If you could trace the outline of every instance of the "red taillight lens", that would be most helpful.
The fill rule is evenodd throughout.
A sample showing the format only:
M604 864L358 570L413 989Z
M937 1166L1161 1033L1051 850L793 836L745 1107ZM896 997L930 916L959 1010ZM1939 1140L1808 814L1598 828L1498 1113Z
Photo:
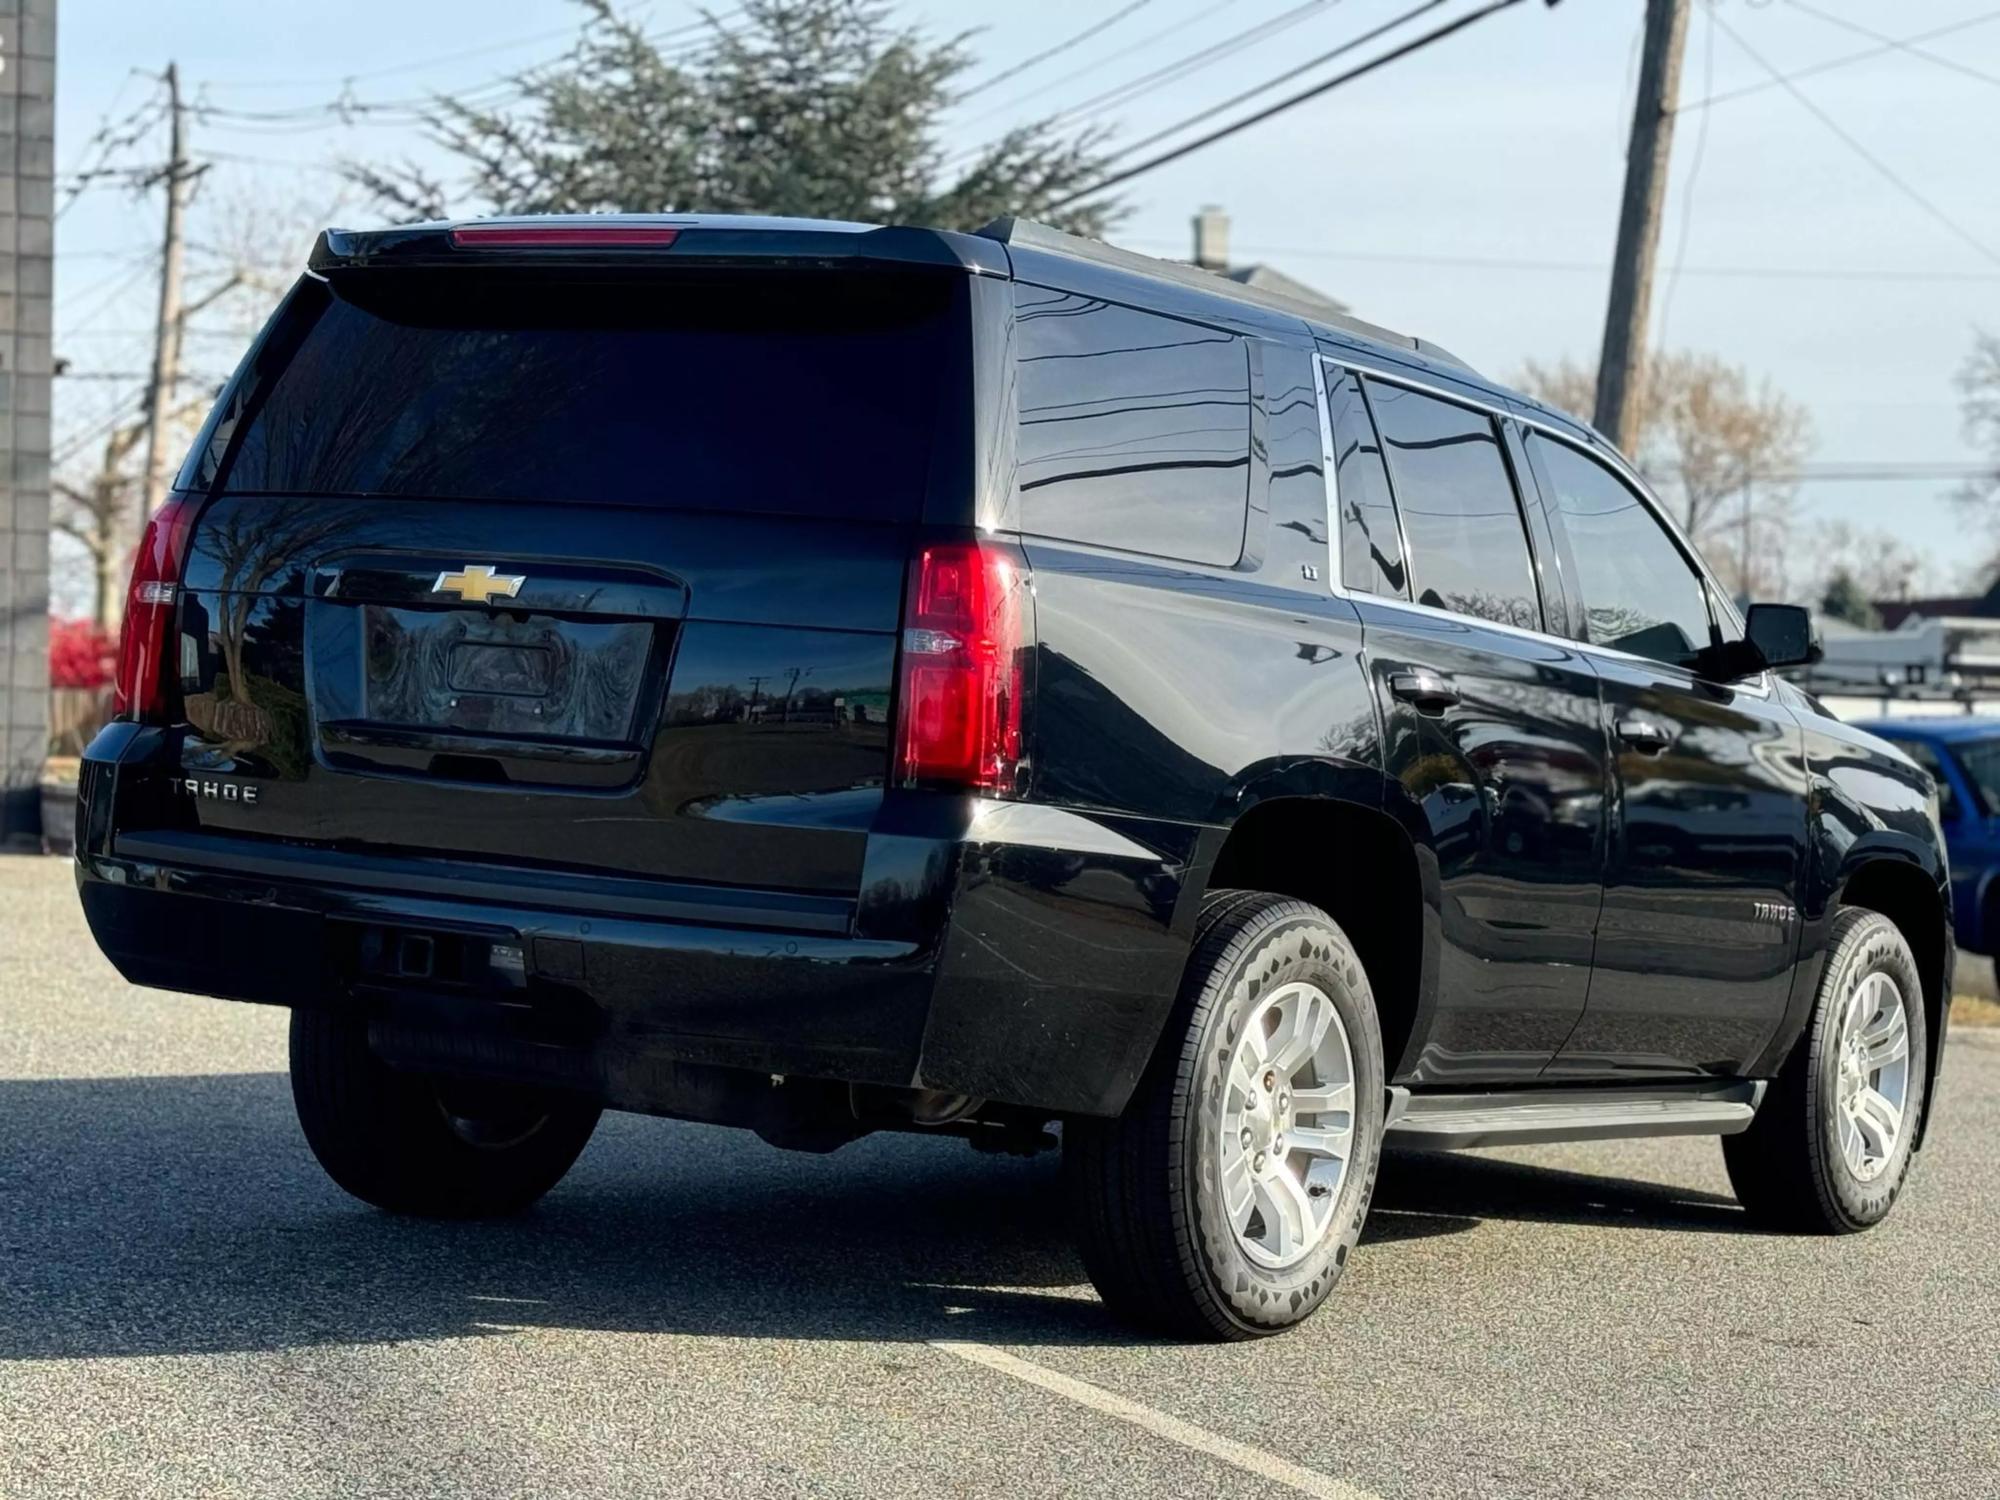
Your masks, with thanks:
M143 721L163 720L167 705L168 660L188 537L198 502L178 496L169 499L147 522L135 560L124 612L113 695L113 715Z
M665 247L674 244L681 231L675 227L624 225L472 225L452 229L448 234L453 248L532 248Z
M1006 548L988 543L955 542L925 545L912 561L901 651L896 777L899 784L940 783L980 790L1007 790L1015 784L1022 750L1022 708L1028 579L1020 558Z

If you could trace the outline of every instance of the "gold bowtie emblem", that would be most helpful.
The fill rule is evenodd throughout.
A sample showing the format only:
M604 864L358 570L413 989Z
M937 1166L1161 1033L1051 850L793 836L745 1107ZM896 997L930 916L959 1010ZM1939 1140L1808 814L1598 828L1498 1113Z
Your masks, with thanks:
M489 565L471 565L458 572L440 572L431 592L456 594L467 602L486 603L497 597L516 598L526 581L525 576L499 574Z

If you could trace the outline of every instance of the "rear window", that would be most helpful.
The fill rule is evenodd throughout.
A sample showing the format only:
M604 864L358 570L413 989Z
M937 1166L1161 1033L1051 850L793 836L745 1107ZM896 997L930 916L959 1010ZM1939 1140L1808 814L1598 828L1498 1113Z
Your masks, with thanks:
M356 273L334 290L307 283L275 338L296 343L276 377L260 390L222 475L228 491L616 503L880 520L913 519L920 513L937 414L953 380L953 286L947 278L864 276L608 278L585 282L457 272Z
M1181 560L1231 566L1242 556L1250 466L1250 401L1247 352L1241 339L1224 332L1074 294L1023 285L1017 288L1020 516L1024 532Z

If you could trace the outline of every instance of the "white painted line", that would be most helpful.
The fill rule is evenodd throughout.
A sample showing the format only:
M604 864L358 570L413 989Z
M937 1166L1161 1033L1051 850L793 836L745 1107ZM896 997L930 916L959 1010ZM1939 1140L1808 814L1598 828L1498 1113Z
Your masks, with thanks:
M979 1343L937 1340L932 1347L1025 1382L1100 1413L1122 1420L1191 1450L1211 1456L1257 1476L1321 1500L1380 1500L1370 1492L1148 1407L1095 1385Z

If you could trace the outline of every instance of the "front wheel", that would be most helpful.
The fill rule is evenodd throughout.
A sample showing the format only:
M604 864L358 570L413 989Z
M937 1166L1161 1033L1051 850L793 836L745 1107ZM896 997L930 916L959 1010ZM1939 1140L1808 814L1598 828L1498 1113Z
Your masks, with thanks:
M1385 1096L1381 1033L1367 977L1347 937L1326 913L1304 902L1257 892L1213 892L1204 905L1173 1018L1149 1069L1121 1117L1069 1121L1064 1128L1064 1178L1086 1268L1107 1305L1127 1321L1185 1338L1243 1339L1276 1333L1308 1317L1335 1285L1362 1230L1379 1163Z
M1837 917L1810 1022L1747 1131L1723 1140L1725 1160L1736 1194L1751 1217L1774 1228L1811 1233L1850 1233L1886 1218L1909 1173L1925 1095L1927 1032L1920 975L1908 944L1888 917L1852 908Z
M294 1010L290 1030L291 1079L298 1117L309 1145L328 1175L351 1195L391 1212L454 1218L486 1217L520 1212L561 1180L587 1143L601 1114L596 1105L526 1087L449 1080L392 1069L370 1050L365 1018L331 1011Z

